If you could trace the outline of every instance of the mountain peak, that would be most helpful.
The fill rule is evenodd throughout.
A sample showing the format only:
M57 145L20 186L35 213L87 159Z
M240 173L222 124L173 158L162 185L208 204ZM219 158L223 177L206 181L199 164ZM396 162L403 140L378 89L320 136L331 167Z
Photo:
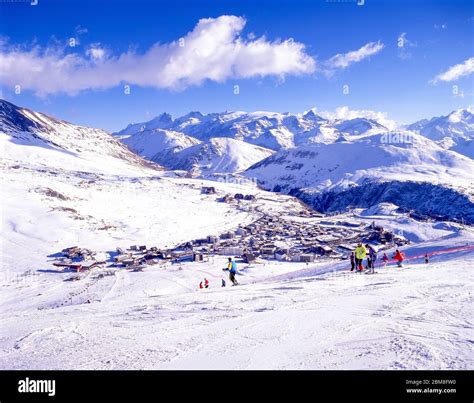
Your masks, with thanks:
M463 121L473 121L473 114L469 108L462 108L464 109L459 109L452 112L447 116L448 120L452 123L459 123Z
M318 114L317 113L317 109L315 108L311 108L310 110L306 111L303 115L303 117L310 120L319 121L326 120Z
M200 118L204 117L204 114L198 111L192 111L190 112L183 117L185 118Z
M171 123L173 120L171 114L165 112L157 116L153 119L152 118L151 122L156 122Z

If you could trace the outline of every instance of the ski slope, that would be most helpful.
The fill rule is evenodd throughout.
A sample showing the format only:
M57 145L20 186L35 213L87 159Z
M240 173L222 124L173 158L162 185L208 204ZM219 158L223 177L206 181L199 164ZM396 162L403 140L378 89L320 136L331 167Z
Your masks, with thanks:
M390 265L387 269L379 268L376 275L349 273L347 262L329 262L313 264L265 262L249 265L239 263L238 287L220 287L226 257L216 257L209 262L151 267L141 272L120 271L115 275L96 280L97 273L77 282L61 281L70 274L46 272L3 280L0 321L2 332L0 343L0 368L7 369L470 369L473 363L472 325L472 302L474 251L474 235L472 230L460 230L442 239L427 241L404 250L408 257L468 244L470 248L433 256L428 266L419 259L410 261L401 269ZM210 282L210 289L199 290L198 285L206 277Z

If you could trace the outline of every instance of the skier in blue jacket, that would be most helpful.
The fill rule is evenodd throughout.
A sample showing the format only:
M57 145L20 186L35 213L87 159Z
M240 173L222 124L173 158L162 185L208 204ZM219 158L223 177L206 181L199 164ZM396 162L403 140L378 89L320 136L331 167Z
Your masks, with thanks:
M229 271L229 278L230 280L233 284L233 286L238 285L238 283L236 279L235 280L235 275L237 271L237 267L235 261L231 258L229 256L228 261L227 271L228 269Z

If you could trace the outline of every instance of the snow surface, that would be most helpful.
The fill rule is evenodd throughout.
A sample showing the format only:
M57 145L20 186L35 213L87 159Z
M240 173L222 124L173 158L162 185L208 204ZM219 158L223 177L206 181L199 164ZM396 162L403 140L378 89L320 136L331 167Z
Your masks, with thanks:
M0 368L5 369L189 369L473 369L472 328L472 298L474 253L468 252L457 252L432 258L428 266L416 260L402 269L390 266L374 275L355 274L347 271L347 263L332 263L305 268L300 264L268 263L264 265L240 265L239 286L220 288L224 256L209 263L191 263L176 267L151 268L141 272L120 271L114 276L95 281L92 275L79 282L61 282L65 274L47 273L4 281L2 285L2 311L0 318L3 334L0 343ZM445 248L474 240L472 232L406 249L406 255ZM199 290L196 285L206 276L210 282L210 289ZM59 305L71 296L70 303ZM91 303L83 304L84 299L92 299Z
M174 154L184 149L201 143L199 140L181 133L167 130L158 129L154 129L149 131L141 131L135 134L122 138L123 143L130 147L135 152L141 156L165 166L169 161L173 161Z

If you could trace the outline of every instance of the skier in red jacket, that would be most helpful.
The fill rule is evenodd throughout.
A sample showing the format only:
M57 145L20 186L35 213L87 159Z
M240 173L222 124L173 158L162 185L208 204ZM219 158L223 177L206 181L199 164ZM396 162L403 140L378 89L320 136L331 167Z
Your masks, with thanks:
M394 256L393 257L397 262L398 267L402 267L402 264L405 258L405 256L403 252L401 252L397 249Z

